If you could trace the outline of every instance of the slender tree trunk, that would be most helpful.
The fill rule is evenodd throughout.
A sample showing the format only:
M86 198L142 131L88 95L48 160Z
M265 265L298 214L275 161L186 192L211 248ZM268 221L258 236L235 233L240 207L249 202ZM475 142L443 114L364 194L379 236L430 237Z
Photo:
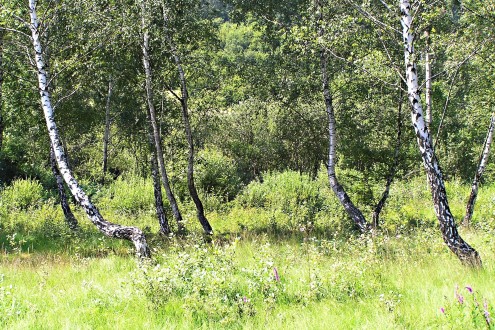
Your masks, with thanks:
M187 176L188 188L192 199L195 204L198 219L203 228L204 232L208 234L214 234L211 226L205 215L204 208L196 188L194 180L194 142L189 118L188 99L188 93L185 75L177 49L170 35L165 30L165 37L167 38L174 61L177 67L179 77L181 84L181 90L182 94L181 101L182 117L188 144L188 167ZM168 19L165 6L163 6L163 14L165 25L168 21Z
M425 88L425 96L426 110L425 119L427 128L431 131L432 111L432 76L431 72L430 43L430 35L431 27L428 27L425 32L426 47L425 52L425 81L426 79Z
M335 173L336 153L336 123L331 92L330 92L328 72L327 68L328 62L328 56L322 45L320 51L320 66L321 70L323 95L325 103L328 120L329 144L327 171L330 185L340 202L359 230L363 233L370 231L370 226L367 222L362 213L353 203L343 187L339 182ZM318 36L323 39L324 35L324 30L321 24L323 19L321 5L318 0L314 2L317 11L316 16L316 20L318 32Z
M76 180L67 164L66 158L59 135L57 126L54 119L54 113L47 84L47 78L40 39L39 30L39 24L36 11L36 0L29 0L30 24L33 45L35 52L35 58L41 102L52 146L59 170L74 197L85 211L88 216L93 223L101 232L110 237L126 239L132 242L136 249L138 256L143 257L150 257L150 252L144 235L139 228L123 226L111 223L103 219L99 211L82 189Z
M481 266L481 259L477 251L461 238L458 232L455 220L450 210L444 184L441 170L435 155L430 134L425 124L418 84L417 70L414 60L414 51L412 25L411 5L409 0L400 0L401 19L401 23L403 27L403 36L406 72L406 79L408 90L408 97L411 104L411 117L416 135L419 148L428 177L432 194L435 210L440 226L443 238L445 242L452 252L456 254L462 262L474 266Z
M373 221L372 225L374 229L375 228L379 227L379 217L382 209L389 195L390 187L392 183L399 164L399 155L401 143L402 123L402 109L403 95L402 88L400 88L400 92L398 108L397 123L397 135L395 148L394 153L394 157L393 164L390 169L385 188L381 198L375 207L372 217Z
M110 103L113 90L113 81L111 76L110 76L108 88L107 100L106 100L105 123L105 127L103 145L103 163L102 167L103 177L103 182L107 172L108 152L108 147L110 135L110 127L111 123L110 112Z
M72 212L65 192L64 185L64 180L59 171L57 165L57 161L52 146L50 146L50 159L51 169L54 176L56 180L58 193L59 193L60 203L61 207L63 211L66 222L70 229L76 231L79 227L78 222Z
M483 150L479 161L479 165L472 184L472 188L467 204L466 209L466 213L463 222L463 226L469 226L472 216L474 210L474 206L477 197L479 184L489 158L489 154L492 141L495 124L495 114L491 115L490 123L486 138L484 144Z
M143 55L143 63L146 79L146 92L151 123L153 130L154 144L156 151L161 177L172 211L173 215L177 222L179 229L183 228L183 220L176 200L171 189L167 174L162 150L161 139L156 117L156 113L153 101L152 73L149 54L149 34L145 25L144 15L145 15L143 8L143 43L142 47Z
M5 32L2 30L0 30L0 151L2 150L3 142L4 123L2 107L3 101L3 48L3 41Z
M149 110L145 112L147 113L148 134L148 140L151 153L150 161L151 167L151 172L153 183L154 194L155 202L155 208L157 217L160 227L160 232L165 235L168 235L171 231L164 211L162 194L160 177L159 168L156 151L154 139L153 132ZM183 230L183 227L179 227L179 231ZM180 222L177 224L182 225Z

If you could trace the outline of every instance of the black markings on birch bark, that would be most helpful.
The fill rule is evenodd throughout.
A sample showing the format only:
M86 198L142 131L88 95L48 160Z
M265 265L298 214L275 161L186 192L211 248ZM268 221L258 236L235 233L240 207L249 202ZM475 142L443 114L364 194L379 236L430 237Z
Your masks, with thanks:
M450 211L442 174L435 155L430 134L425 124L423 116L416 116L417 113L422 114L422 107L419 96L419 90L414 60L414 37L411 30L412 24L411 6L409 0L400 0L401 22L403 29L403 38L408 41L404 46L404 50L406 73L406 79L408 90L408 95L411 105L411 118L416 134L419 148L423 159L423 163L426 170L432 194L435 211L437 216L444 241L451 251L464 263L473 266L481 266L481 259L477 251L464 241L457 231L457 227L454 219Z
M192 131L189 118L188 100L189 94L188 96L187 84L185 75L177 48L169 32L166 28L168 22L168 18L165 6L162 6L165 29L164 33L176 66L181 84L181 105L182 115L188 146L188 166L187 175L188 189L196 207L197 217L205 233L210 235L213 234L213 230L205 215L204 208L196 188L194 180L194 143Z
M61 208L62 208L66 222L68 226L71 230L77 230L79 227L77 220L73 214L68 201L65 191L64 186L64 182L63 178L58 170L57 163L54 152L52 147L50 145L50 163L52 172L56 180L57 188L59 195Z
M322 88L328 120L329 144L327 170L329 182L332 189L347 213L351 218L358 229L363 233L367 232L372 228L367 222L362 213L353 203L338 180L335 172L336 154L336 124L331 94L329 84L329 80L327 67L328 63L328 57L324 48L320 45L320 64L322 84ZM320 2L316 0L314 4L316 12L315 17L318 36L321 40L324 36L324 30L322 26L323 17L322 12L322 8Z
M148 105L148 112L150 116L150 120L152 125L154 141L162 182L166 192L166 194L170 204L174 218L176 219L179 231L184 230L183 220L176 200L171 188L166 170L162 148L161 139L159 128L157 123L155 107L154 106L154 98L152 82L152 74L149 51L149 33L147 29L147 23L145 19L146 11L145 5L143 2L142 15L142 24L143 42L142 46L143 58L143 64L145 72L145 82L146 94Z
M475 176L473 180L471 192L466 206L466 213L463 222L463 226L469 226L471 221L478 192L479 184L487 163L488 161L490 149L493 137L493 133L495 125L495 114L492 114L491 116L489 128L485 140L482 152L479 159L479 164Z
M39 24L36 9L36 0L29 0L30 24L33 45L35 52L35 60L38 71L38 83L44 115L49 133L51 143L55 156L58 168L62 174L64 180L75 198L84 210L94 225L104 234L110 237L124 239L131 241L134 245L138 256L143 257L150 257L151 254L144 235L141 230L135 227L130 227L118 225L104 220L97 208L93 205L88 197L73 176L68 166L67 161L61 146L59 134L56 124L53 120L54 114L51 104L50 95L47 89L47 77L44 68L44 64L41 43L39 37Z

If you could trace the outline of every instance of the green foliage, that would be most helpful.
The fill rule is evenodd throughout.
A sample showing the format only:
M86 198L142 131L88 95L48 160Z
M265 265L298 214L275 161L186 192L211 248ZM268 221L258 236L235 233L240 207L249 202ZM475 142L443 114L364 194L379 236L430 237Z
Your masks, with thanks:
M43 188L39 181L35 179L17 179L12 182L12 184L0 191L0 208L4 208L6 210L25 210L29 208L40 207L44 194Z
M140 178L136 176L131 176L128 178L119 178L99 192L97 197L99 200L99 204L118 213L139 214L140 212L152 210L154 206L154 198L152 181L150 178L146 179Z
M197 156L197 164L195 171L195 176L198 187L208 194L217 195L223 197L228 201L235 197L242 187L242 183L233 160L225 156L220 150L206 148L200 151Z

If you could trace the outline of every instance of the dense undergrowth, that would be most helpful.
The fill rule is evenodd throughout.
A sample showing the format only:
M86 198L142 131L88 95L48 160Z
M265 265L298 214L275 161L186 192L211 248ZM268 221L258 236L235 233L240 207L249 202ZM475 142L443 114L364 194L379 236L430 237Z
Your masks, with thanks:
M189 231L185 236L160 236L154 214L151 181L132 177L121 178L106 186L87 186L103 215L110 221L137 226L145 230L154 256L152 261L139 262L134 259L132 246L127 242L106 238L96 231L78 208L72 205L82 229L72 233L67 227L54 193L46 190L35 180L17 180L0 192L0 241L2 252L0 267L0 327L17 329L72 328L90 329L105 328L161 329L166 328L296 328L306 329L351 328L493 328L495 292L491 283L495 272L494 207L495 185L481 188L471 228L461 228L461 233L480 253L484 262L483 270L467 270L445 246L440 237L425 178L420 177L392 185L391 196L382 214L382 228L374 237L357 234L329 189L323 170L315 180L294 172L264 174L263 182L251 182L233 200L220 194L204 194L204 199L215 233L213 237L202 237L192 204L186 200L180 201ZM382 186L358 180L345 182L353 198L369 215ZM453 213L458 220L463 214L469 186L450 181L447 186ZM347 173L359 178L359 173Z

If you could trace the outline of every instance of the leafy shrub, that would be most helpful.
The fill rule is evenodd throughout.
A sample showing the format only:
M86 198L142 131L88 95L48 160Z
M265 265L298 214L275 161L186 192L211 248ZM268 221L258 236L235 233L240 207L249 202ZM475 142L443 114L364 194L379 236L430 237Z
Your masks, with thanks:
M242 183L233 160L224 155L219 150L206 148L200 151L197 158L198 164L196 167L196 180L198 187L208 194L212 194L222 196L229 200L235 197L241 188L242 187Z
M134 176L131 176L127 178L120 178L115 181L100 193L103 196L100 200L100 204L103 206L119 212L128 213L136 213L151 209L154 204L154 199L153 188L151 179L145 179ZM166 198L164 198L164 203L166 202Z
M1 205L8 210L16 209L25 210L31 207L39 206L43 198L43 188L41 184L37 180L33 179L18 179L13 181L11 185L5 188L0 194L1 198L0 205Z
M280 211L289 217L289 225L293 227L301 225L307 225L313 222L318 212L322 211L324 204L324 197L320 192L320 188L317 182L312 180L307 176L291 171L287 171L280 173L271 173L265 174L263 182L256 181L249 184L236 200L238 204L244 207L253 207L266 208L275 212Z

